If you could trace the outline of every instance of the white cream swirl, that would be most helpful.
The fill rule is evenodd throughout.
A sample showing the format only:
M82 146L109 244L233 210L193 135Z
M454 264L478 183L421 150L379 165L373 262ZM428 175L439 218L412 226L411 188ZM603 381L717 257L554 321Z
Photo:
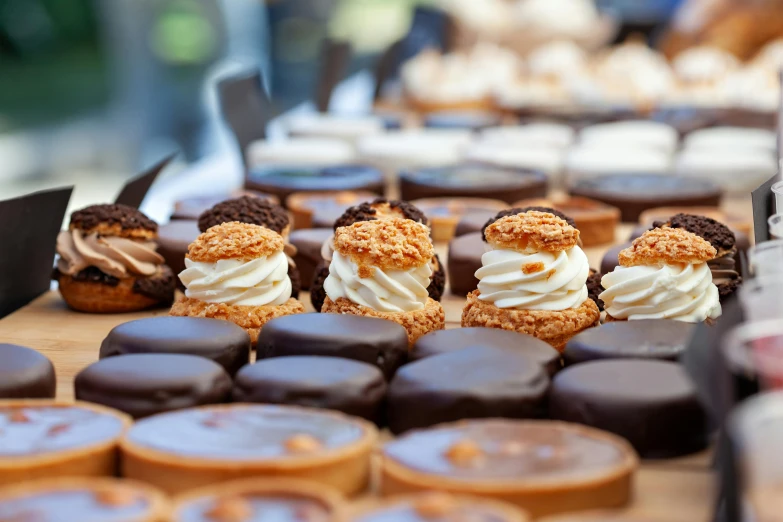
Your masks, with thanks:
M617 319L670 319L694 323L703 321L709 318L714 319L721 315L718 288L713 284L711 271L707 263L694 264L670 264L659 266L648 266L618 267L612 272L603 276L602 285L606 290L599 295L608 314Z
M219 303L242 306L282 305L291 297L292 287L288 272L288 262L286 254L281 251L269 256L250 260L230 259L220 260L214 263L198 262L185 258L186 269L178 276L186 288L185 296L209 303Z
M581 306L588 297L586 282L589 275L589 263L587 257L580 247L575 246L569 250L556 253L541 252L533 253L521 253L513 250L499 249L489 251L482 255L482 268L476 271L475 277L479 279L478 288L480 292L479 299L492 303L499 308L529 310L565 310Z
M335 250L329 268L329 274L324 283L324 291L333 302L340 298L345 298L355 303L380 312L408 312L422 309L426 305L432 269L430 263L406 270L383 270L372 266L370 277L361 277L356 263Z

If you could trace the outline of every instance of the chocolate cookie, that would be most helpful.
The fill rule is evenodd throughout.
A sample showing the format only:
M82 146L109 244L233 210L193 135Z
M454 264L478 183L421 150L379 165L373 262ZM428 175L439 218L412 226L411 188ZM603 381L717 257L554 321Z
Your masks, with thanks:
M119 204L100 204L86 207L80 210L75 211L71 216L70 223L71 227L83 230L91 230L101 225L116 225L122 230L129 230L142 229L152 232L156 232L158 228L158 224L149 218L137 209L130 206Z
M54 398L56 391L56 378L54 368L50 360L45 356L35 350L21 346L10 344L0 344L0 399L19 399Z
M324 287L324 283L329 274L329 265L326 261L322 260L316 267L310 287L310 297L312 305L317 312L321 312L326 298L326 293Z
M134 281L132 289L133 292L157 301L163 305L170 305L174 299L174 295L178 280L168 266L162 265L156 274L145 278L139 278Z
M545 174L535 171L476 165L451 166L453 167L430 168L407 172L400 174L400 187L402 199L410 200L439 197L476 197L501 200L510 204L518 200L545 197L547 188L547 178Z
M158 253L164 258L166 263L176 275L185 270L185 256L187 253L189 244L193 242L199 235L199 230L197 221L193 220L174 220L165 225L160 226L158 233ZM178 278L176 278L177 283L180 288L184 288L180 283Z
M199 229L202 233L213 226L233 221L263 226L280 234L289 226L289 216L283 207L268 200L251 196L242 196L242 197L221 202L201 214L198 220Z
M313 229L305 229L292 231L289 237L290 243L296 247L297 252L294 257L294 261L300 273L302 289L309 290L318 265L322 262L322 256L321 252L323 244L326 241L332 236L333 232L331 228L315 228Z
M430 284L427 289L429 297L436 301L440 302L444 293L446 281L446 272L439 258L438 254L434 254L432 263L433 265L433 271Z
M601 280L604 275L594 270L595 269L590 269L590 275L589 275L586 283L588 290L588 295L597 305L600 311L604 311L604 303L599 298L599 296L604 290L601 284Z
M486 251L487 247L483 240L482 232L475 232L456 237L449 242L447 261L451 293L460 296L464 296L477 289L478 280L475 276L475 272L482 267L481 257Z
M674 228L682 228L701 237L709 242L718 252L731 250L736 245L736 238L733 232L725 225L711 218L703 216L680 213L673 216L665 222L659 220L652 225L656 228L667 226Z

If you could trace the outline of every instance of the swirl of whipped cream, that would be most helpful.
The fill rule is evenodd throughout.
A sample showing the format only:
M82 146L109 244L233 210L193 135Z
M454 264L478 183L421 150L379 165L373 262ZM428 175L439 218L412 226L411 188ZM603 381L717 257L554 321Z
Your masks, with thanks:
M358 265L335 250L329 268L329 274L324 283L324 289L328 297L334 301L341 297L346 298L355 303L380 312L404 312L420 310L426 305L432 269L430 263L406 270L383 270L372 266L370 277L361 277Z
M482 255L482 267L474 274L478 279L479 299L492 303L499 308L529 310L547 310L560 311L581 306L588 297L586 283L590 270L587 256L577 245L568 250L555 253L542 252L532 253L524 253L503 249L492 250Z
M618 267L612 272L603 276L602 285L606 290L598 296L604 302L607 313L616 319L671 319L686 322L701 322L709 318L714 319L721 315L721 308L718 289L713 282L711 270L707 263L694 264L668 264L660 266L646 266Z
M197 262L185 259L186 269L178 276L186 288L185 296L209 303L220 303L241 306L283 305L292 295L292 287L288 272L288 259L284 252L280 251L270 256L250 260L232 259L224 259L213 263Z
M334 244L334 233L322 244L321 251L321 255L324 261L330 263L334 254L335 249Z
M159 265L164 264L164 259L156 251L156 245L154 241L135 240L127 238L108 236L100 236L96 233L85 235L83 231L75 229L59 232L56 243L56 250L60 257L57 263L57 269L63 274L74 275L90 266L95 266L104 273L117 278L127 277L131 275L150 276L156 272Z

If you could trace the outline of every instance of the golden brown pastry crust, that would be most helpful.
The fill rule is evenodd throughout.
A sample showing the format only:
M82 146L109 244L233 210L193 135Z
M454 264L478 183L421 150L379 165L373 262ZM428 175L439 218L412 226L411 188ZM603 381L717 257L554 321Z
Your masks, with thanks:
M111 286L100 282L82 281L75 281L71 275L60 274L58 278L59 290L67 305L74 310L87 313L125 313L143 310L164 304L157 300L133 291L134 284L137 278L133 277L122 278L116 286Z
M620 265L626 267L632 266L682 263L691 264L703 263L716 257L716 249L707 241L698 236L683 229L663 227L648 231L634 241L630 247L620 252L618 258Z
M187 258L193 261L211 263L226 259L255 259L269 256L283 250L284 246L283 237L275 232L261 226L237 222L229 222L212 227L202 234L189 246Z
M542 252L558 252L567 250L576 246L579 240L579 231L564 220L552 214L534 211L500 218L486 228L485 235L487 242L495 248L513 250L523 252L531 251Z
M406 270L428 264L434 255L434 251L427 226L411 220L394 218L388 218L355 223L351 226L338 228L334 237L335 250L344 256L348 257L359 266L369 266L387 270Z
M568 340L578 333L599 323L600 313L595 302L588 298L580 307L561 311L533 310L501 309L490 303L479 300L480 291L476 290L467 295L467 304L463 310L461 322L461 327L488 327L514 331L531 335L548 343L559 351L563 351Z
M304 313L304 306L298 300L291 298L285 303L281 305L253 306L242 306L219 303L207 303L197 299L181 296L173 305L170 312L171 316L202 317L230 321L245 329L248 333L254 346L262 328L266 323L275 318L283 316Z
M367 307L356 304L345 298L339 298L333 302L327 295L322 308L321 313L330 313L347 314L385 319L395 322L403 326L408 333L409 347L413 345L418 339L427 333L445 328L445 313L440 303L429 297L423 309L405 313L379 312Z
M152 240L156 239L158 235L156 231L141 228L125 229L118 223L111 224L102 223L86 230L74 224L69 225L69 230L82 230L85 235L96 233L102 236L118 237L141 240Z

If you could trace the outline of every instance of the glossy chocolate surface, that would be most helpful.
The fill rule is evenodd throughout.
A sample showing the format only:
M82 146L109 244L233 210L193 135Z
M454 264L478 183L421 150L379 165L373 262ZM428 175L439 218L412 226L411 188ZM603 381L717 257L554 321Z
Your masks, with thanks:
M0 344L0 398L7 399L40 398L54 398L56 391L56 378L54 368L50 360L42 354L30 348L11 344Z
M473 210L463 214L460 218L455 231L455 236L461 236L475 232L481 232L486 223L498 213L494 210L485 210L483 211Z
M432 168L400 173L400 186L402 199L412 201L417 199L439 197L477 197L501 200L510 204L521 199L542 197L546 196L547 176L541 172L518 169L508 169L477 165L463 165L451 167Z
M388 426L393 433L400 433L411 429L431 426L439 423L471 418L539 418L545 415L545 405L549 379L542 365L529 356L502 349L478 346L426 358L402 367L390 383L388 396L387 418Z
M622 449L611 441L597 436L578 427L544 421L532 422L505 420L488 420L452 424L413 432L396 439L385 446L383 452L385 457L415 471L457 479L473 480L488 483L500 480L519 481L531 479L559 484L564 480L586 479L610 470L625 460L626 456ZM455 458L455 446L468 445L477 450L471 458L466 457Z
M167 453L204 459L227 460L257 460L310 457L358 442L365 433L362 426L348 417L318 410L268 405L242 405L230 407L207 407L175 411L146 418L135 423L128 434L128 440L140 446ZM291 448L292 441L303 437L316 446L305 453Z
M12 522L62 522L66 521L91 522L127 522L139 520L146 520L145 516L149 516L150 503L141 495L126 502L108 501L102 497L100 492L78 489L73 490L45 491L31 493L14 499L0 500L0 520Z
M698 400L696 390L680 364L653 360L623 359L586 362L565 369L554 378L550 394L550 416L554 419L585 424L614 433L628 440L643 458L669 458L698 451L707 446L708 432L707 417Z
M328 228L318 228L294 230L290 233L289 242L297 248L297 253L294 257L294 261L300 272L301 278L301 285L304 290L309 290L315 273L315 268L322 259L321 250L323 243L332 236L334 230L330 227Z
M316 356L289 356L265 359L245 367L237 374L233 390L233 401L275 404L286 404L335 410L351 415L355 415L376 422L380 422L382 403L386 394L386 381L380 370L374 365L343 358Z
M475 276L475 272L482 267L481 257L489 248L482 238L482 233L478 231L456 237L450 241L448 250L447 265L451 293L456 295L463 296L476 289L479 281Z
M599 359L639 358L677 361L680 355L686 348L695 328L694 324L677 321L645 319L641 320L608 322L598 327L585 330L574 337L569 341L563 354L564 362L568 365Z
M228 402L233 382L222 366L206 358L183 354L130 354L101 360L87 367L76 376L74 383L76 399L100 404L117 409L137 418L173 410L209 404Z
M329 522L332 518L332 514L328 508L316 500L291 493L285 494L247 493L235 496L219 498L210 497L200 498L189 502L176 511L174 522L232 522L236 521L247 522ZM241 513L241 518L234 514Z
M249 173L245 183L247 188L270 193L277 196L285 203L285 199L294 192L309 191L337 191L364 190L378 194L382 193L384 186L382 173L373 167L357 165L345 165L325 168L304 166L300 167L293 166L287 167L259 167L254 169Z
M282 356L299 355L315 355L339 357L361 361L377 366L387 378L391 378L400 366L408 360L408 339L406 330L399 324L381 319L337 314L312 314L291 315L274 319L266 324L262 330L257 343L258 359Z
M0 458L30 456L85 447L110 440L120 435L123 429L123 422L114 416L78 406L43 406L39 407L0 407Z
M631 246L631 243L626 243L610 248L604 255L601 262L600 272L605 275L612 272L619 264L619 253L623 250Z
M185 269L185 256L187 253L189 244L193 242L198 237L199 233L198 225L196 220L186 220L175 220L159 227L158 232L157 244L158 246L157 251L164 258L165 262L172 270L175 277ZM177 276L177 284L182 288L181 282Z
M234 375L240 368L250 361L250 339L246 331L231 322L213 319L184 317L171 317L161 316L126 322L112 329L102 343L100 349L100 358L133 353L168 353L196 355L210 359L223 366L230 375Z

